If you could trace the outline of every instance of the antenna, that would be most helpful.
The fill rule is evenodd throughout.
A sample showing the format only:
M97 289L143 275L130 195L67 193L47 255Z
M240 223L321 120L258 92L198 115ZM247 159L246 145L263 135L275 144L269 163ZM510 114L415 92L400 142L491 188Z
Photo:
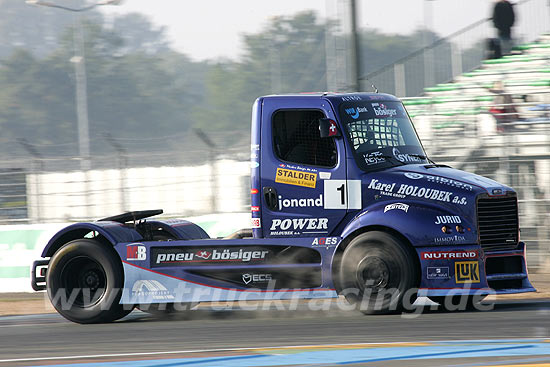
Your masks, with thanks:
M370 83L372 88L374 92L375 93L379 93L378 89L374 84L374 83L369 80L366 77L365 80L366 80Z

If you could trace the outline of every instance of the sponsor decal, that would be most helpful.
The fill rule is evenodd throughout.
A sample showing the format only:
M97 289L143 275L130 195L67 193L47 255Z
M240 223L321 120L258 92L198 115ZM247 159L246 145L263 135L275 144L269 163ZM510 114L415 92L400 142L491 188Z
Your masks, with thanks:
M398 149L394 147L392 151L393 154L395 158L401 162L405 163L409 162L418 163L422 161L419 157L411 155L407 153L401 153Z
M359 118L359 114L364 112L368 112L368 109L365 107L351 107L345 109L345 112L354 119L355 119Z
M480 283L479 270L479 263L476 261L467 261L465 262L455 262L455 279L457 284L462 283Z
M402 203L394 203L392 204L386 205L384 209L384 213L391 210L398 209L403 211L407 213L409 208L409 205Z
M405 175L404 176L408 178L416 180L416 179L420 179L424 177L422 174L415 173L411 172L407 172L403 174Z
M460 217L458 216L436 216L436 220L435 220L434 224L438 225L439 224L461 224L462 222Z
M128 244L126 248L126 259L130 261L137 261L146 260L146 255L147 251L145 246L142 244Z
M161 299L165 300L169 300L174 299L174 296L170 294L166 287L163 286L159 281L155 280L137 280L132 287L132 294L137 297L141 296L150 297L155 300Z
M444 202L449 202L462 205L466 205L467 201L465 197L455 196L452 192L441 190L405 184L401 184L395 191L396 183L389 184L380 182L378 179L372 179L368 186L368 189L377 190L382 195L401 198L410 197L410 196L415 197Z
M454 251L439 251L421 252L421 260L445 259L478 259L479 255L479 251L477 250L465 251L467 250L458 250Z
M458 181L455 180L442 177L429 175L426 175L428 182L433 182L442 184L454 187L461 188L466 190L471 191L473 190L473 186L469 184Z
M341 97L342 101L346 102L347 101L360 101L363 99L359 96L343 96L345 97Z
M251 168L255 168L259 167L259 162L255 161L254 161L252 162L251 163Z
M281 168L277 168L275 182L280 183L311 188L316 188L317 173L309 173L301 172L293 170Z
M202 259L207 260L211 257L212 253L208 251L204 250L203 250L196 252L195 256Z
M368 186L369 189L377 190L385 192L393 192L393 190L396 185L395 183L391 184L382 183L377 179L371 179L371 181Z
M246 273L242 275L242 279L245 284L247 285L250 283L266 283L272 280L272 275L270 274L252 274Z
M251 151L259 151L259 144L251 144Z
M254 152L251 152L250 158L253 159L258 159L259 157L258 153Z
M462 182L451 179L438 176L426 175L410 172L405 172L404 176L411 179L417 179L426 178L428 182L432 182L446 185L450 186L464 189L469 191L473 191L473 186Z
M317 173L318 171L317 169L310 167L306 167L290 164L286 164L282 163L278 165L280 166L278 167L283 168L289 169L298 170L306 172L313 172Z
M252 218L251 221L252 228L261 228L261 222L260 218Z
M293 235L303 233L326 233L328 228L328 218L295 218L291 219L273 219L270 229L272 231L270 235ZM293 232L297 230L301 232Z
M320 237L318 238L314 238L312 242L312 246L329 247L334 247L338 244L339 238L340 237Z
M327 179L327 180L331 178L331 172L319 172L319 178L322 179Z
M254 212L258 212L260 211L260 207L258 206L251 206L251 211Z
M385 104L381 103L372 103L372 105L374 112L376 116L384 116L391 117L397 115L397 110L395 109L389 109Z
M308 207L323 207L323 196L322 194L317 198L311 198L303 199L305 198L295 199L285 199L280 195L278 196L279 202L279 208L285 208Z
M384 156L383 158L383 153L379 151L374 151L376 152L372 152L365 154L364 153L364 158L367 165L368 166L386 162L386 158Z
M368 96L368 99L373 100L382 100L388 98L382 95L379 95L375 94L373 95Z
M466 240L464 236L456 235L452 236L442 237L438 237L434 238L434 243L458 243L465 242Z
M251 188L251 194L257 194L259 192L258 189L253 188L252 190Z
M427 267L427 279L448 279L450 278L449 271L449 267Z
M243 248L231 248L219 249L199 250L179 248L175 248L169 249L166 248L162 249L155 249L154 265L169 265L191 263L206 263L227 262L240 263L257 262L265 260L269 252L267 250Z
M422 187L403 184L401 184L397 192L399 194L404 194L404 195L428 199L445 202L451 202L451 198L452 192L444 191L442 190L430 189Z

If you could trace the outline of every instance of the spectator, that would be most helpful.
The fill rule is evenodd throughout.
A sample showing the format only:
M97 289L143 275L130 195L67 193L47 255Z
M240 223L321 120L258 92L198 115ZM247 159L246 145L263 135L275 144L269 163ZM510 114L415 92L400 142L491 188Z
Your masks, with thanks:
M493 23L498 32L498 36L500 41L501 51L503 55L510 53L512 45L511 29L514 24L515 20L515 15L514 11L513 6L508 0L497 0L493 10L493 18L492 16Z
M505 132L510 130L510 123L517 122L519 119L519 115L514 105L511 94L507 93L506 92L502 81L496 81L489 90L491 92L497 95L494 100L494 105L489 110L496 120L497 124L497 132Z
M499 39L491 38L487 40L486 45L486 53L485 58L488 59L498 59L502 57L501 49L500 47L500 43Z

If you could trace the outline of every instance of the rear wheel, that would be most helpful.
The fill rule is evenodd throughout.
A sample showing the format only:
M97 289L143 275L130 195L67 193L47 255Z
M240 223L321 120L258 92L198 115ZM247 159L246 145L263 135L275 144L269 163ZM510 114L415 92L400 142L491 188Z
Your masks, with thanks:
M340 287L341 291L349 302L358 306L361 312L368 314L387 313L411 307L416 298L416 288L418 284L418 268L414 259L415 254L410 247L397 238L385 232L373 231L361 234L352 240L344 252L340 269Z
M125 307L119 303L124 281L123 269L119 258L114 249L105 246L95 240L87 239L80 239L70 242L61 247L52 257L49 264L46 280L48 295L54 307L61 315L69 320L79 323L93 323L110 322L123 317L131 311L131 307Z

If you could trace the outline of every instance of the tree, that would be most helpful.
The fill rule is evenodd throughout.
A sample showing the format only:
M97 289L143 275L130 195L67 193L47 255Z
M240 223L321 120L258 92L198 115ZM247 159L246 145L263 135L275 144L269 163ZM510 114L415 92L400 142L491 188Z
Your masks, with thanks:
M249 131L252 104L257 97L268 94L313 91L322 91L326 89L326 78L324 37L326 24L320 23L313 11L306 11L292 16L276 17L258 34L245 35L245 52L241 62L226 61L217 63L208 73L206 85L206 98L209 106L198 109L195 114L196 125L212 130L225 127L232 130Z
M40 6L31 5L22 0L0 0L0 60L10 56L16 48L23 48L36 56L41 58L46 56L53 50L57 48L59 37L65 31L67 27L74 24L77 14L57 9ZM86 18L91 20L97 23L102 21L101 13L96 10L86 11ZM75 6L84 5L84 0L74 0Z
M191 125L191 110L203 101L202 92L202 80L207 66L191 62L186 56L167 50L154 55L138 50L129 51L122 36L100 24L85 20L82 25L85 36L84 59L86 64L89 125L92 156L111 150L102 135L107 131L113 136L144 140L139 146L140 151L152 148L149 138L153 136L170 136L175 132L185 132ZM75 98L74 53L74 43L73 30L70 26L59 39L57 48L46 57L37 58L27 51L17 50L0 66L0 127L3 131L3 136L12 140L23 137L33 144L43 144L53 148L46 153L74 156L78 154ZM162 149L169 149L170 144L163 142ZM54 149L61 144L65 144L62 149Z
M118 35L122 38L124 44L123 51L126 54L136 52L144 53L152 55L161 52L165 52L171 50L165 35L165 27L154 27L147 17L138 13L130 13L125 15L119 16L114 18L112 28L112 32Z

